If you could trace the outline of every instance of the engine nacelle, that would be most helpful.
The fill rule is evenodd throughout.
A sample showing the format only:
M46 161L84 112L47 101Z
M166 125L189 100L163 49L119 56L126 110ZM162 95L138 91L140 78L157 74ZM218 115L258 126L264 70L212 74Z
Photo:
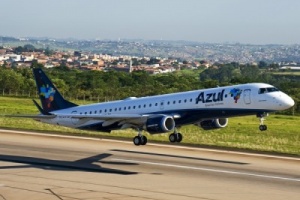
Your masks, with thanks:
M149 132L150 134L154 134L163 133L171 131L175 128L175 122L173 118L174 117L163 115L161 116L152 117L147 120L145 130Z
M199 122L197 125L201 127L205 130L215 129L222 128L226 127L228 124L228 118L217 118L215 119L207 120Z

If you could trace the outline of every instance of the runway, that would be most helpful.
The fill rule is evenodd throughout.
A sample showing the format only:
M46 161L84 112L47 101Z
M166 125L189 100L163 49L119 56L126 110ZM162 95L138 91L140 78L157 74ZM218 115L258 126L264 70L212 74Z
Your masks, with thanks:
M111 199L134 200L144 199L151 200L193 200L197 199L212 200L234 200L281 199L298 200L300 195L300 158L293 158L231 152L197 148L181 147L174 145L159 145L150 143L145 146L135 146L130 142L68 136L60 136L44 134L3 130L0 130L0 200L25 199L62 200L82 200Z

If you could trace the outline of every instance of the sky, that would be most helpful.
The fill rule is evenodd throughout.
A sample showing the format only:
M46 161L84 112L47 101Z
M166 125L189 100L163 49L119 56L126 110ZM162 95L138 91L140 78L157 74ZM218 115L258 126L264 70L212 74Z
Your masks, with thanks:
M71 38L82 39L116 40L121 39L170 40L179 40L194 41L206 43L232 43L255 44L300 44L300 0L294 0L28 0L24 1L16 0L0 0L0 36L25 37L45 37L61 39Z

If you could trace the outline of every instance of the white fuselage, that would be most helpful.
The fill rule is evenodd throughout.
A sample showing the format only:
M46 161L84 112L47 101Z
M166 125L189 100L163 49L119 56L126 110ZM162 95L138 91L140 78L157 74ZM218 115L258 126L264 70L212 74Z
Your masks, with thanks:
M251 84L244 84L232 86L222 87L169 94L138 98L133 97L124 100L101 103L79 106L51 112L58 117L51 119L41 119L41 121L52 124L56 124L76 128L84 128L94 124L100 124L107 120L88 118L87 116L107 116L139 114L144 115L162 114L174 117L177 126L194 123L203 119L210 119L224 117L231 117L243 115L257 114L282 110L289 108L295 104L292 98L270 85L262 83L253 83ZM85 116L84 118L73 118L72 115L81 116ZM113 119L109 125L113 124ZM142 123L140 120L136 123Z

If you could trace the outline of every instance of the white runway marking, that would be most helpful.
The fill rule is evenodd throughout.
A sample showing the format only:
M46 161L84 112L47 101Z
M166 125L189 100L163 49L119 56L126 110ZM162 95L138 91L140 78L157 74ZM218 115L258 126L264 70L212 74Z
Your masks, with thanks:
M122 159L112 159L110 160L117 161L126 162L130 163L143 164L153 165L160 166L177 168L194 170L205 171L220 173L231 174L247 176L259 177L262 178L273 179L289 181L300 182L300 179L295 178L291 178L276 176L274 176L259 174L250 173L233 171L223 170L214 169L197 167L187 166L182 165L178 165L163 163L150 162L134 160Z

